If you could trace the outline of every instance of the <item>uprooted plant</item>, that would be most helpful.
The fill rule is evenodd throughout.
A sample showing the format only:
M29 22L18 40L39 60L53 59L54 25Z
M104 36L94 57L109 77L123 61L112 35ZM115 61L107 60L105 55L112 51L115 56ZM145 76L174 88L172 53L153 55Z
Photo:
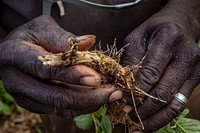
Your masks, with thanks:
M70 45L70 49L66 52L55 54L51 54L38 57L38 59L42 61L44 65L57 66L65 66L76 65L80 64L85 65L95 70L100 74L102 78L101 83L110 83L115 84L115 85L120 87L123 92L123 96L127 96L132 98L133 107L136 114L140 122L140 125L137 124L141 129L144 129L144 127L141 120L139 115L138 114L136 105L135 100L142 97L147 96L153 99L155 99L161 102L165 102L165 101L159 98L152 96L140 89L138 85L136 83L134 78L133 71L141 68L141 61L138 65L122 67L123 66L119 64L120 60L120 57L122 54L124 47L127 47L128 45L125 46L119 50L118 51L115 44L107 49L107 51L98 50L90 51L78 51L78 43L76 39L71 37L68 41ZM111 103L106 104L107 109L106 113L113 124L117 124L120 123L124 125L127 125L136 124L127 114L123 109L127 104L122 98L121 100L118 100Z

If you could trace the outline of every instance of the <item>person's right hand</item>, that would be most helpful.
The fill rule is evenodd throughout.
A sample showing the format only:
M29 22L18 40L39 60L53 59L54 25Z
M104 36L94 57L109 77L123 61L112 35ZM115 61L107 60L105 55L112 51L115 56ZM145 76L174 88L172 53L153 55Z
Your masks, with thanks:
M102 105L110 100L121 98L121 92L112 85L102 85L98 86L98 82L100 81L100 77L97 72L85 66L81 65L66 67L58 67L44 66L41 61L37 60L38 56L54 53L63 52L68 48L68 38L74 36L74 35L60 28L52 18L48 16L41 16L16 29L7 36L2 44L0 44L0 75L6 89L14 98L20 106L29 110L30 111L38 113L44 113L51 114L63 117L73 117L78 115L95 111ZM94 36L82 36L77 38L79 41L79 50L85 50L91 47L95 41ZM63 81L65 85L52 82L52 80Z

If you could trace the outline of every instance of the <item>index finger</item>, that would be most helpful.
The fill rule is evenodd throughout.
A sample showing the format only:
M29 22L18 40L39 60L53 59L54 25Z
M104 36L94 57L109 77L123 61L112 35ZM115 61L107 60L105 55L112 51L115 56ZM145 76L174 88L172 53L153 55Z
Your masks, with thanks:
M93 87L77 85L62 83L56 83L44 80L42 80L32 75L23 72L14 68L8 68L2 72L2 78L3 82L6 87L6 89L10 94L15 95L26 97L34 101L35 101L54 107L70 109L84 109L89 108L92 110L99 108L102 105L108 102L111 94L119 89L113 85L109 84L106 84L95 87Z

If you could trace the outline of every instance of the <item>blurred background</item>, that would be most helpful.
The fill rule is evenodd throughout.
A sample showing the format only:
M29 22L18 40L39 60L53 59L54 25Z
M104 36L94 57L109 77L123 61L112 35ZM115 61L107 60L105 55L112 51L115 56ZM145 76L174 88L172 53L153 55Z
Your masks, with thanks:
M42 133L42 122L39 116L39 115L32 113L18 106L13 98L6 92L4 87L3 86L2 81L0 81L0 133Z

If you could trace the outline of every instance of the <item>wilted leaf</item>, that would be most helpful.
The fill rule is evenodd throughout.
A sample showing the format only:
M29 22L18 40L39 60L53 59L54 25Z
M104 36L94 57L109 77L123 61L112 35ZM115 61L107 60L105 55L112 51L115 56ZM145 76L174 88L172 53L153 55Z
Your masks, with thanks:
M93 121L92 114L87 114L85 115L81 115L74 118L74 121L77 127L84 130L87 130L91 128L93 124Z

